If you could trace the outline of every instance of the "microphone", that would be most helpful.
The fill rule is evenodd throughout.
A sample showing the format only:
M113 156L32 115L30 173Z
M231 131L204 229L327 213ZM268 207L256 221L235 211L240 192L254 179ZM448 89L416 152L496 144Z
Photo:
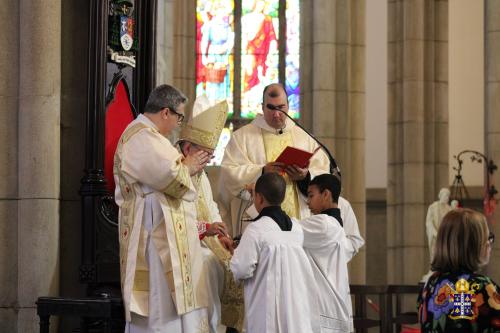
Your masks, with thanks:
M244 189L242 189L237 196L241 199L247 201L251 201L252 197L250 192L248 190Z
M335 174L336 172L340 178L341 174L340 169L337 164L336 161L331 154L327 147L323 144L311 133L302 126L286 112L285 111L281 109L281 107L270 104L266 104L266 107L274 111L278 111L282 113L288 118L296 125L300 128L310 137L324 150L328 157L330 164L330 174Z

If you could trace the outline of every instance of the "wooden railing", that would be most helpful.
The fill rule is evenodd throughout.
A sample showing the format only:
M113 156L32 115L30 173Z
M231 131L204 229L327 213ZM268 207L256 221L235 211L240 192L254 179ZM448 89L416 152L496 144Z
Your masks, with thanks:
M369 329L378 328L378 332L385 333L400 332L404 331L411 332L418 332L418 319L415 306L413 311L403 312L404 297L409 298L409 304L416 304L417 297L422 287L418 285L351 285L350 289L353 300L353 307L354 325L356 333L366 333Z
M364 333L377 331L382 333L405 332L419 332L408 325L416 324L418 320L416 310L408 312L403 312L404 296L411 307L415 302L422 286L414 285L351 285L350 290L353 301L353 307L354 325L356 333ZM103 297L76 299L56 297L40 297L37 302L37 311L40 318L40 332L49 332L49 317L54 316L76 316L81 318L81 325L80 332L87 332L92 327L90 331L111 332L123 332L124 323L122 302L120 298Z

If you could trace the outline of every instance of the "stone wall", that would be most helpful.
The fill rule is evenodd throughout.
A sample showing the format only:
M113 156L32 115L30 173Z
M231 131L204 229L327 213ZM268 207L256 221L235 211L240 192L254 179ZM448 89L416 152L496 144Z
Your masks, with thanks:
M3 248L0 252L0 327L10 332L38 332L35 302L38 295L57 295L59 291L59 229L60 187L60 142L61 4L58 0L39 2L10 0L3 3L1 14L2 53L0 53L0 74L2 81L0 88L0 111L2 127L0 145L1 160L0 173L2 180L0 187L0 237Z
M448 14L448 2L439 0L421 1L389 0L388 9L388 167L387 202L388 282L415 284L428 269L428 258L424 224L427 206L434 200L440 188L448 186Z

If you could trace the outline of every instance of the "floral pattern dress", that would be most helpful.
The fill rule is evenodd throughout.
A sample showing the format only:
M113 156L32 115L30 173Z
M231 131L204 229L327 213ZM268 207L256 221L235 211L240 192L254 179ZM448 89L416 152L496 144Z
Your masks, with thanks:
M422 333L485 333L500 332L500 296L498 286L487 276L465 272L459 273L442 273L436 272L429 279L419 296L417 304Z

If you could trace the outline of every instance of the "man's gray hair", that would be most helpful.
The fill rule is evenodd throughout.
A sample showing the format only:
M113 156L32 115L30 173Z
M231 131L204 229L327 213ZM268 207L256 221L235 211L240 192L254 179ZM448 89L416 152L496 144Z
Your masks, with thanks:
M172 111L176 112L180 104L184 104L188 101L187 97L180 91L174 87L169 85L164 84L157 87L151 92L148 98L147 102L145 106L144 113L157 113L164 108L168 108Z

